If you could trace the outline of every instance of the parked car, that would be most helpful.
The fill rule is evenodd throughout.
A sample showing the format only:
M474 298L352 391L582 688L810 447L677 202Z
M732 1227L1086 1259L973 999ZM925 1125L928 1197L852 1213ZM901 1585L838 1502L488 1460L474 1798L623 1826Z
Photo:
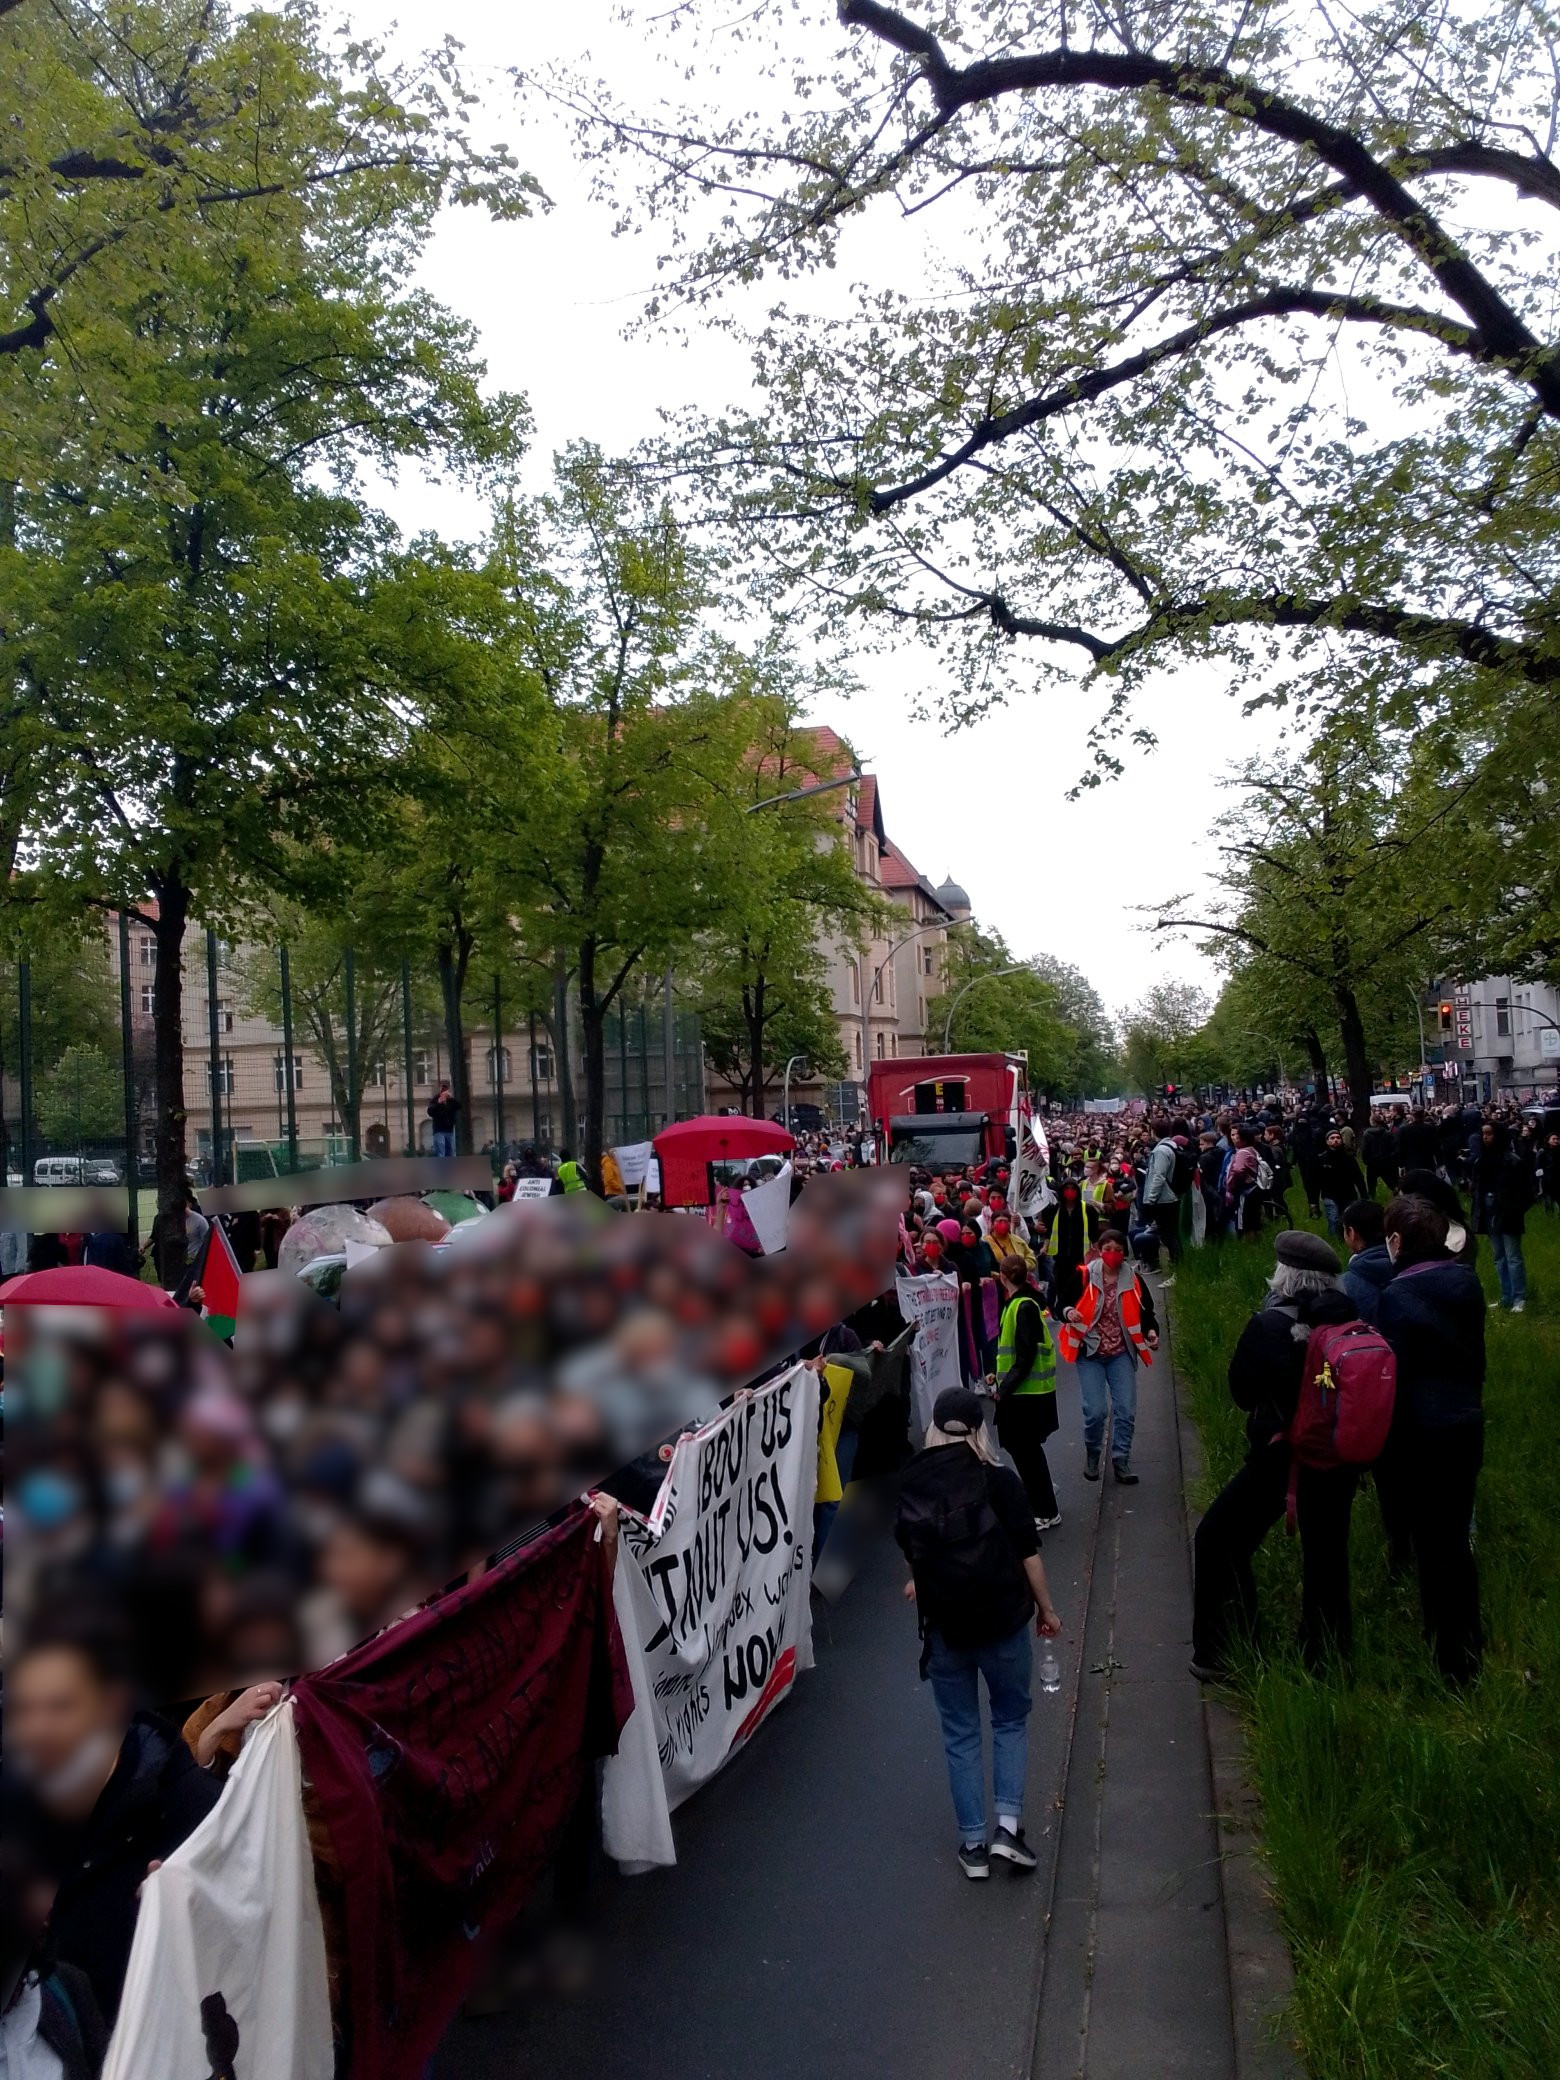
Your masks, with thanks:
M116 1186L124 1181L120 1167L112 1158L55 1155L38 1158L34 1165L34 1183L41 1186L68 1185Z

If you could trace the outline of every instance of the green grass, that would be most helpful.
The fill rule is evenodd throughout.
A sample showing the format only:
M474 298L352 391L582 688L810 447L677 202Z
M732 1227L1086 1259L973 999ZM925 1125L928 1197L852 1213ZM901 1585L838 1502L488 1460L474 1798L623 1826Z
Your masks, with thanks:
M1357 1640L1351 1672L1313 1680L1288 1648L1298 1614L1298 1552L1279 1530L1270 1535L1258 1564L1268 1650L1242 1667L1235 1691L1263 1804L1266 1853L1297 1971L1289 2022L1314 2080L1556 2080L1560 2073L1560 1218L1537 1213L1528 1222L1529 1311L1490 1314L1486 1457L1477 1499L1476 1540L1488 1649L1485 1674L1465 1698L1442 1688L1421 1638L1416 1591L1389 1583L1378 1513L1368 1484L1355 1505L1353 1544ZM1242 1419L1227 1397L1226 1361L1272 1262L1265 1239L1188 1253L1172 1294L1175 1360L1207 1452L1209 1499L1245 1452ZM1486 1244L1481 1246L1487 1288L1495 1297Z

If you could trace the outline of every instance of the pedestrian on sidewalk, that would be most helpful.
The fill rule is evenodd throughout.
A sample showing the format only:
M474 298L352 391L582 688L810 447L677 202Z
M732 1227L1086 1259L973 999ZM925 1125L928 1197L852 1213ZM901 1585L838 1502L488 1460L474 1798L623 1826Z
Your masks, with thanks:
M1056 1352L1041 1304L1029 1286L1026 1267L1010 1256L999 1266L1002 1306L994 1371L986 1377L997 1392L997 1436L1012 1458L1029 1499L1037 1533L1056 1528L1062 1522L1045 1449L1046 1441L1059 1427L1055 1388Z
M918 1606L922 1679L929 1679L940 1718L963 1871L972 1881L988 1878L993 1855L1026 1872L1038 1864L1022 1828L1032 1653L1028 1623L1043 1637L1057 1637L1063 1626L1051 1602L1029 1501L1017 1476L998 1462L985 1430L983 1402L971 1389L947 1388L938 1396L924 1446L902 1474L895 1535L913 1570L904 1594ZM985 1680L991 1725L996 1828L990 1844L979 1683Z
M1194 1541L1193 1675L1214 1681L1227 1672L1233 1632L1238 1625L1253 1641L1260 1637L1259 1607L1251 1563L1265 1536L1286 1512L1291 1466L1288 1433L1301 1388L1308 1340L1314 1327L1357 1319L1356 1305L1340 1283L1340 1260L1326 1240L1305 1230L1281 1232L1275 1239L1275 1266L1264 1302L1246 1324L1229 1363L1230 1396L1247 1415L1247 1458L1201 1519ZM1346 1652L1352 1640L1348 1556L1349 1519L1359 1474L1352 1465L1325 1470L1299 1466L1295 1504L1303 1572L1301 1646L1309 1663L1319 1664L1331 1647Z
M1077 1306L1064 1310L1060 1346L1062 1356L1076 1364L1083 1410L1086 1479L1099 1479L1107 1412L1111 1415L1113 1473L1119 1484L1135 1485L1139 1479L1130 1466L1136 1407L1136 1375L1139 1364L1150 1365L1159 1337L1153 1297L1135 1269L1127 1266L1125 1237L1109 1228L1100 1235L1100 1255L1084 1266L1085 1276Z
M1189 1136L1179 1124L1161 1137L1152 1150L1143 1188L1142 1203L1147 1220L1157 1229L1160 1242L1169 1261L1170 1270L1162 1282L1167 1286L1174 1283L1174 1268L1181 1255L1180 1231L1180 1202L1176 1180L1178 1170L1184 1168L1190 1178L1195 1176L1195 1159L1188 1157Z

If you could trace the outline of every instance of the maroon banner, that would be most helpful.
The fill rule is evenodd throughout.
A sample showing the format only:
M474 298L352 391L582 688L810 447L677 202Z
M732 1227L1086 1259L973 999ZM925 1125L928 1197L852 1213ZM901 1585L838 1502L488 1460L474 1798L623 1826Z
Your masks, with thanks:
M347 2043L351 2080L418 2080L496 1936L522 1905L555 1850L579 1798L594 1795L594 1760L612 1751L633 1701L595 1518L583 1510L520 1553L294 1686L295 1718L303 1762L337 1865L346 1935L336 2022Z

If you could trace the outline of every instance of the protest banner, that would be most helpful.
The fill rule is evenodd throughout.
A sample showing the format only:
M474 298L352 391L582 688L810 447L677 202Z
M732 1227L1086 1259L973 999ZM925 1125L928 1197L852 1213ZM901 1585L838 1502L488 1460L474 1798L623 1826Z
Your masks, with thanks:
M900 1314L915 1333L910 1349L910 1433L912 1443L919 1445L931 1420L932 1407L943 1388L962 1385L958 1333L959 1283L951 1273L938 1272L912 1276L900 1275L895 1283Z
M653 1156L653 1143L647 1140L614 1147L613 1152L625 1190L635 1191L644 1181Z
M1056 1200L1049 1181L1049 1148L1044 1126L1037 1118L1028 1118L1021 1123L1011 1185L1010 1204L1026 1221L1036 1219Z
M290 1699L252 1729L220 1800L196 1830L144 1881L123 1997L102 2080L167 2080L174 2074L236 2072L248 2080L331 2080L335 2065L323 1929L302 1805L301 1770Z
M515 1200L533 1200L546 1199L553 1194L553 1180L547 1176L527 1177L515 1178L513 1196Z
M623 1516L622 1549L649 1680L665 1809L674 1810L746 1742L801 1672L813 1666L809 1593L813 1503L817 1477L817 1378L799 1365L678 1441L649 1518ZM615 1757L606 1764L606 1799L621 1811Z

